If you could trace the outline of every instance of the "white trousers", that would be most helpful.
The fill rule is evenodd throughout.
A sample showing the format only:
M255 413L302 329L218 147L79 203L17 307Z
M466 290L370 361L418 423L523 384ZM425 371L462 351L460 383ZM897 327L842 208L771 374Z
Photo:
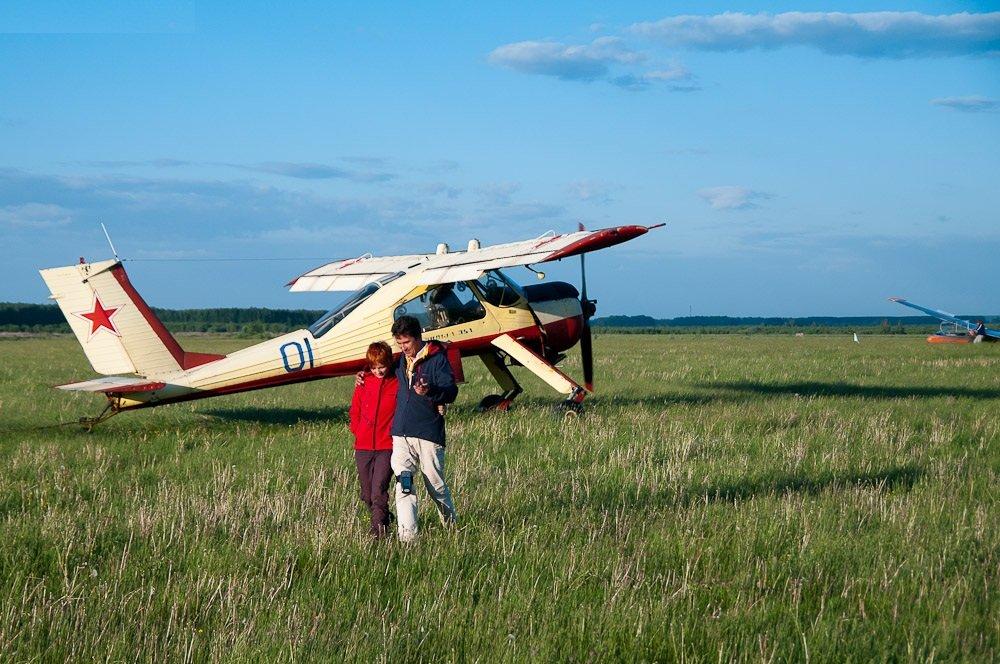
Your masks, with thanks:
M413 437L393 436L393 448L391 458L392 469L397 478L404 471L412 472L415 480L418 472L422 475L427 492L437 509L442 523L455 523L456 514L452 501L452 497L444 476L445 454L445 447L428 440ZM411 541L416 538L418 531L418 503L415 489L408 495L403 495L401 486L397 480L395 491L395 501L399 539L403 541Z

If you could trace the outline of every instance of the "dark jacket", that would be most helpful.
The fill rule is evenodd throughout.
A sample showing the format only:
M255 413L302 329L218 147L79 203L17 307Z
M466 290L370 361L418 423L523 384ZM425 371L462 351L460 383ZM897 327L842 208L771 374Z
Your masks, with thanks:
M392 435L415 437L445 445L445 419L437 410L438 405L451 403L455 400L458 390L445 348L439 341L427 341L427 355L419 359L414 367L412 383L407 377L406 358L400 355L395 373L399 384L396 410L391 431ZM429 385L428 393L424 396L418 395L413 388L422 377Z
M355 450L392 450L391 427L395 411L399 381L395 375L389 374L382 380L366 370L363 383L355 388L350 411L350 427L355 437Z

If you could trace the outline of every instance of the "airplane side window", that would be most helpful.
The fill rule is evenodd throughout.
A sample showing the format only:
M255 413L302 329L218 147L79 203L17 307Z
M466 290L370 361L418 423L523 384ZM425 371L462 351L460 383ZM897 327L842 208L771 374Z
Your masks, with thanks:
M418 297L397 306L394 312L394 320L406 315L412 316L419 321L424 331L428 331L478 320L485 317L486 312L471 289L464 282L437 285Z

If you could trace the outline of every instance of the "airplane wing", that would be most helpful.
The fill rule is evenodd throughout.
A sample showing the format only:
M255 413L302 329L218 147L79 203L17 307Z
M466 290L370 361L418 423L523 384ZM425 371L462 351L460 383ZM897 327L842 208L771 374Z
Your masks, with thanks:
M292 291L313 291L354 290L372 281L397 272L408 272L418 267L421 271L418 284L436 284L477 279L487 270L553 261L612 246L632 239L664 224L649 227L635 225L615 227L591 231L583 230L566 234L548 233L534 239L446 253L387 257L363 256L357 259L333 262L306 273L289 284Z
M577 255L619 244L644 234L652 228L659 228L661 224L649 227L632 225L590 231L584 230L566 234L547 234L535 239L486 247L480 249L433 256L426 264L419 283L434 284L476 279L488 270L547 262Z
M354 258L335 261L316 268L294 279L286 285L293 292L322 291L354 291L369 283L398 272L406 272L428 260L431 255L407 255L376 257L369 254Z
M943 321L966 327L969 330L973 330L978 326L970 321L956 317L954 314L925 307L908 301L899 297L891 297L889 300L922 312ZM987 328L986 332L988 336L1000 338L1000 330Z

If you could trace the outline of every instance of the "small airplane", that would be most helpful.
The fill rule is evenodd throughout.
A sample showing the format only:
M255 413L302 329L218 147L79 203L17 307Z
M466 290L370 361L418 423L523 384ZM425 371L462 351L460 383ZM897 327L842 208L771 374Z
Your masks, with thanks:
M593 391L593 355L589 320L596 312L596 300L587 299L585 253L623 243L664 225L631 225L588 231L581 225L577 232L559 235L551 231L534 239L484 247L472 239L465 250L452 252L446 244L439 244L435 253L377 257L369 255L327 263L288 282L291 291L354 291L348 298L310 326L225 355L185 351L133 287L119 258L41 270L41 275L96 372L106 377L58 386L62 390L103 393L109 401L100 416L79 420L88 429L118 412L357 373L363 367L369 343L387 340L398 355L389 331L394 320L407 314L420 320L427 339L444 341L457 380L463 380L462 357L479 356L502 391L484 398L478 408L506 410L522 390L509 367L525 366L567 399L560 405L568 412L579 412L586 394ZM553 282L521 287L500 269L524 265L541 279L546 276L532 265L580 255L582 293L569 283ZM578 341L582 349L583 386L555 367Z
M992 329L971 321L960 318L950 313L925 307L908 301L899 297L892 297L888 300L925 313L942 321L941 329L936 333L929 336L926 340L931 343L972 343L977 336L981 335L984 341L995 341L1000 340L1000 330ZM945 330L946 324L950 329Z

